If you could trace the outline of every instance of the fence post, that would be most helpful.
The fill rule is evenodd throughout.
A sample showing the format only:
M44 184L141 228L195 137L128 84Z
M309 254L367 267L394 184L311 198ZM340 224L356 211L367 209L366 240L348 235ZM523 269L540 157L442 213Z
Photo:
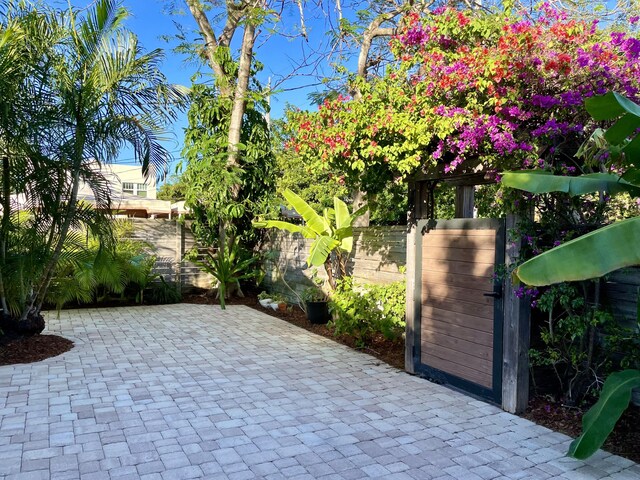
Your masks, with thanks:
M406 313L405 346L405 370L410 373L415 374L415 368L414 355L415 349L415 328L420 326L415 314L416 272L417 267L416 262L416 240L420 201L419 196L420 189L416 182L410 182L408 192L409 203L408 208L407 228L406 251Z
M181 290L182 286L182 259L184 255L185 244L184 225L178 217L175 221L176 227L176 234L175 257L174 261L175 265L175 282L178 289Z
M506 412L517 413L523 412L527 408L529 395L529 361L528 356L530 337L530 304L526 298L518 298L515 294L511 276L508 272L505 279L504 299L503 358L502 407ZM505 265L507 273L520 253L520 244L511 242L509 238L509 231L517 226L518 219L517 215L508 215L506 219L506 240Z

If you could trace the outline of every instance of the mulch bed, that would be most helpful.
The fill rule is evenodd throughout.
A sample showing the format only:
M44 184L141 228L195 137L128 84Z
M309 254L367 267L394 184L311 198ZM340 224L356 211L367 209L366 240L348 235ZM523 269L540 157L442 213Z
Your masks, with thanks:
M529 403L529 407L523 416L528 419L538 424L568 435L574 438L582 434L582 417L588 408L582 409L564 406L558 403L550 401L544 397L534 397ZM640 463L640 407L630 406L624 413L603 447L604 450Z
M8 340L0 338L0 365L35 362L59 355L73 348L73 341L54 335L37 335L29 338ZM530 402L528 410L522 416L536 423L575 438L582 432L581 420L585 410L567 407L550 401L544 397L535 397ZM640 407L630 407L624 414L603 448L610 452L640 463ZM267 310L259 305L256 292L249 291L245 298L235 298L227 302L230 305L245 305L314 333L334 340L355 349L355 341L349 337L335 337L327 325L313 325L306 318L305 314L298 307L292 307L284 311ZM370 346L360 350L370 354L387 364L398 369L404 369L404 340L392 342L380 336L375 338ZM184 296L183 303L218 304L216 300L210 296L201 294L193 294Z
M41 361L45 359L57 356L70 350L75 346L73 342L65 338L55 335L33 335L35 336L24 338L19 338L4 342L0 342L0 366L24 363L29 363Z

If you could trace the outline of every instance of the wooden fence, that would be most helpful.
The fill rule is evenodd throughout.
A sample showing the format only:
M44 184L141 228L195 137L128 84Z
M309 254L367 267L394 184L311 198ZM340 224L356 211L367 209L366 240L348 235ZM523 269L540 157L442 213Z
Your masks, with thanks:
M400 226L391 227L370 227L354 229L354 250L350 258L349 267L354 279L359 282L374 283L390 283L404 278L402 270L406 263L406 227ZM281 293L293 301L296 297L286 285L299 292L312 284L311 278L314 268L307 268L306 261L311 241L298 236L276 231L272 231L263 251L267 256L264 286L266 290ZM604 284L602 301L622 324L628 327L636 326L638 294L640 287L640 268L630 268L613 272ZM316 270L319 278L326 279L325 269L321 267Z
M608 276L603 289L603 303L610 308L615 318L624 326L630 328L638 327L637 311L638 307L638 296L640 289L640 268L626 268L614 272Z
M133 223L133 231L131 238L143 241L149 244L153 253L157 256L154 272L164 276L166 281L178 282L184 289L197 288L211 288L211 276L201 271L195 264L184 260L184 255L192 249L196 243L195 239L189 227L189 223L166 219L152 219L132 218L127 220Z
M385 284L404 279L403 271L406 261L406 227L400 226L354 228L354 247L348 263L348 269L356 281L360 282ZM323 267L308 268L306 261L312 241L296 235L276 231L272 231L263 249L267 259L265 263L266 275L263 285L266 290L281 293L292 301L297 301L292 289L299 293L306 287L313 285L312 278L315 270L319 278L326 280L326 274Z

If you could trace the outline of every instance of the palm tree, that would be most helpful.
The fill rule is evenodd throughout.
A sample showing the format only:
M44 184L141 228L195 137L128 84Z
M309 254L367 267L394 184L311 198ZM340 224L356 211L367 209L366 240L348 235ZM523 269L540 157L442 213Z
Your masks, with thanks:
M40 317L40 311L57 264L63 255L71 255L83 246L79 228L83 226L106 241L111 234L105 213L110 207L109 184L95 164L114 161L124 145L130 145L145 174L153 175L163 171L170 154L160 143L167 123L175 118L176 108L186 103L187 93L185 89L167 83L158 66L163 56L161 50L143 53L134 34L122 27L128 12L114 0L100 0L85 14L73 9L64 12L11 4L5 7L0 28L0 66L20 60L15 81L3 78L0 85L0 98L5 88L14 96L0 99L0 111L11 112L5 116L0 112L0 145L3 150L2 237L6 255L1 258L0 277L12 275L11 259L28 245L28 257L37 258L37 267L21 269L26 275L19 301L9 297L7 282L0 281L0 296L4 313L20 321ZM96 199L96 209L78 201L78 193L82 182L90 187ZM15 213L17 209L10 200L22 196L22 219ZM13 107L12 98L23 100L18 109ZM41 32L33 40L30 34L35 27ZM23 237L31 243L16 244L17 239ZM3 38L11 49L3 50ZM78 248L68 248L69 242Z

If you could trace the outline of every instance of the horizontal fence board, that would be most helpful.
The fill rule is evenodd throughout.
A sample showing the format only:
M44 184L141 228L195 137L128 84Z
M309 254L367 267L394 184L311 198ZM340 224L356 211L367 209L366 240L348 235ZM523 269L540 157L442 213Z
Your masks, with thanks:
M491 278L495 271L494 263L485 263L475 262L457 261L437 259L423 259L423 267L431 271L466 275L485 278Z
M483 290L471 289L444 284L424 283L423 286L423 303L432 296L438 298L447 297L457 301L459 300L474 304L487 305L493 305L494 298L482 296Z
M494 229L441 229L435 228L428 231L426 235L435 236L439 236L459 238L486 237L495 238L496 233Z
M358 283L367 283L387 284L405 279L405 275L398 270L406 264L406 227L354 227L354 246L347 263L348 271ZM312 241L297 234L275 231L270 231L268 240L265 244L263 251L271 251L275 257L274 261L265 261L266 277L264 281L265 289L284 293L290 301L296 301L296 298L280 279L282 273L286 271L285 278L290 287L298 292L314 284L311 280L313 268L308 268L306 261ZM318 278L326 280L326 274L323 267L316 268Z
M454 375L480 385L490 388L492 387L492 367L474 357L454 352L441 346L423 342L421 346L422 353L421 358L422 363Z
M478 330L471 328L467 325L455 325L449 322L440 321L433 318L427 319L425 316L423 324L423 328L437 335L441 334L451 336L456 336L463 340L486 347L493 348L493 337L492 333Z
M491 249L481 250L458 248L452 248L441 247L437 248L423 248L422 256L423 260L432 259L470 262L491 263L493 264L495 260L495 252Z
M440 345L455 351L464 353L480 359L484 361L492 362L492 342L487 343L479 343L475 338L469 339L462 336L469 331L463 332L464 328L453 326L450 324L442 323L439 325L434 325L435 322L429 324L423 323L421 330L421 339L426 342ZM445 334L444 330L447 330Z
M436 296L430 288L423 300L431 307L461 314L471 314L478 317L485 318L493 318L494 312L494 301L492 297L481 297L482 303L476 303L465 301L465 299L456 299L445 296Z
M493 319L479 317L468 314L460 314L432 307L428 305L423 305L422 310L422 317L424 322L429 323L432 319L448 323L452 325L463 326L472 329L493 334Z
M422 274L422 281L423 289L432 284L451 286L463 288L474 291L478 294L487 293L493 291L493 279L482 276L465 275L441 272L431 270L424 267Z

